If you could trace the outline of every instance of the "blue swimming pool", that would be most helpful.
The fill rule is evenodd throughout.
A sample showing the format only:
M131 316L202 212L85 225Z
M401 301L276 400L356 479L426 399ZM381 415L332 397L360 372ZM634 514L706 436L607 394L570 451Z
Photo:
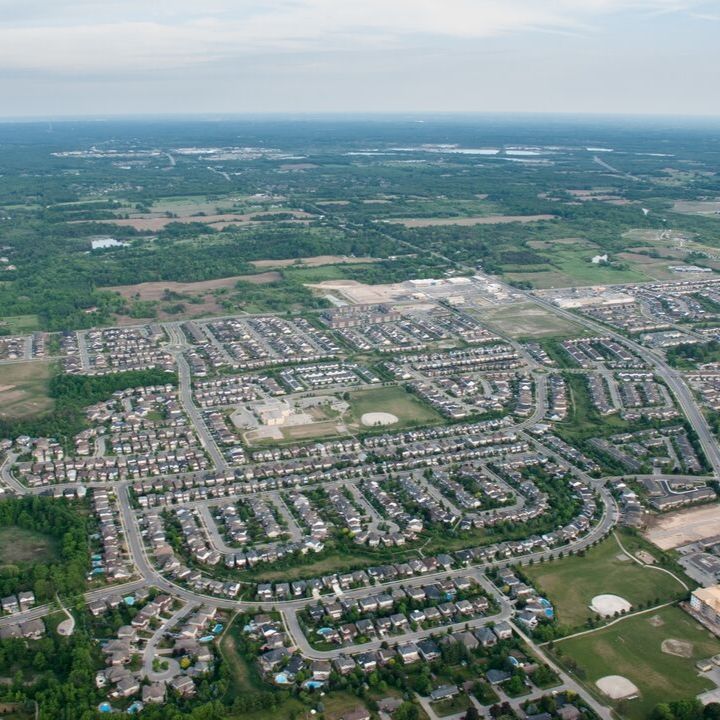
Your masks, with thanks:
M278 673L275 677L274 679L276 684L284 685L289 683L289 679L285 673Z
M212 635L208 635L200 638L199 641L201 643L208 643L214 640L214 636Z
M213 633L215 634L219 634L223 629L223 625L221 624L216 624L212 630Z
M309 680L303 683L303 687L314 690L323 687L324 682L320 681Z
M112 712L112 706L107 702L101 702L98 707L98 711L102 713L107 713Z

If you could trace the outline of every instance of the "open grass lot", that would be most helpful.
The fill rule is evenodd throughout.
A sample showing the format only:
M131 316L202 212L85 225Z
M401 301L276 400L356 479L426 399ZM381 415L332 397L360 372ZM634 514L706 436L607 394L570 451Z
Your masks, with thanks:
M390 413L398 417L398 422L387 427L394 429L409 425L418 424L443 423L442 417L430 407L400 386L388 386L350 393L350 409L346 419L361 429L361 416L366 413L381 412Z
M51 538L43 534L15 526L0 527L0 565L19 565L28 563L47 562L54 561L58 557L55 541Z
M491 308L477 313L478 319L500 333L512 338L525 338L532 339L546 337L576 337L583 334L583 329L578 325L555 315L544 309L531 303L517 303Z
M613 536L588 551L584 557L576 556L568 557L549 563L530 566L524 570L534 584L554 603L559 624L565 628L577 628L584 624L587 618L594 615L589 606L594 596L607 593L619 595L636 607L639 603L674 600L685 592L682 586L669 575L656 569L641 566L623 554Z
M24 362L0 365L0 418L24 418L47 410L52 407L53 402L48 395L48 385L51 372L51 367L47 362Z
M631 680L641 691L638 699L621 702L617 707L621 715L632 720L644 720L657 703L687 698L714 687L709 679L699 676L694 665L698 659L710 657L720 651L720 642L677 607L667 607L656 613L648 613L629 618L609 627L587 635L560 642L556 648L561 650L561 662L568 666L568 658L577 663L580 675L596 694L601 695L594 684L599 678L609 675L621 675ZM681 640L692 644L692 657L681 657L663 652L661 646L666 639Z
M524 269L513 266L504 267L504 277L511 281L528 281L537 289L546 289L567 287L642 282L648 282L654 279L651 275L643 272L639 269L616 269L609 265L597 265L590 263L584 253L582 256L568 252L554 255L553 266L538 265L530 266Z
M463 693L451 698L430 704L439 718L464 712L473 704L467 694Z
M9 316L3 317L0 321L0 327L9 330L10 334L20 334L34 331L39 328L39 321L37 315L21 315L17 316Z

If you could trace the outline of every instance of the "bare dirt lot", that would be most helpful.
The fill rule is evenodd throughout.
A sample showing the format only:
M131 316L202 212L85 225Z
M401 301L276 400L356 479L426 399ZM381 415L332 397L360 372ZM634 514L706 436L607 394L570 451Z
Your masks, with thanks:
M546 214L539 214L537 215L497 215L462 217L432 218L425 218L387 219L383 221L395 224L401 224L407 227L423 227L449 225L453 225L468 226L486 224L499 224L519 222L524 223L555 219L557 216Z
M687 641L674 639L666 639L662 642L661 651L664 653L680 657L689 658L693 657L693 644Z
M645 534L646 538L662 550L676 548L702 539L717 534L717 529L720 522L720 506L712 505L670 513L653 519Z
M325 255L298 259L266 260L251 261L251 264L258 268L278 268L291 266L304 267L316 267L325 265L369 263L378 262L380 258L368 257L356 257Z
M108 287L107 290L119 293L127 299L137 299L149 301L156 301L162 299L166 290L179 294L190 295L199 295L223 288L233 288L238 281L242 281L257 284L265 284L281 280L281 275L277 272L270 271L256 274L235 276L206 281L184 283L169 281L148 282L130 285Z

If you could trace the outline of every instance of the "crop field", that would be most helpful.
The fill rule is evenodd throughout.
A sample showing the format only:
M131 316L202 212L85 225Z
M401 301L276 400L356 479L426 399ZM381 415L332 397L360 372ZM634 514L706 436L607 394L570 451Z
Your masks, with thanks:
M33 361L0 365L0 418L10 419L28 417L50 409L54 402L48 395L48 384L51 372L50 363Z
M48 562L57 559L57 551L54 539L43 534L15 526L0 527L0 566L7 565L21 565L29 563Z
M588 608L593 598L601 594L615 594L627 600L635 607L640 603L654 603L674 600L686 593L680 583L664 572L637 564L621 550L613 536L587 551L584 557L574 556L548 563L528 567L525 571L537 588L542 591L555 606L559 625L568 629L580 627L594 612Z
M656 612L643 613L587 635L562 641L556 644L556 653L564 665L606 702L611 702L601 695L595 684L598 679L610 675L620 675L632 681L640 691L640 696L636 699L613 703L620 714L630 720L645 720L656 703L684 699L713 688L714 684L710 679L700 676L694 665L698 659L710 657L720 652L720 641L677 607L667 607ZM668 640L678 640L687 650L683 657L663 650L663 643Z

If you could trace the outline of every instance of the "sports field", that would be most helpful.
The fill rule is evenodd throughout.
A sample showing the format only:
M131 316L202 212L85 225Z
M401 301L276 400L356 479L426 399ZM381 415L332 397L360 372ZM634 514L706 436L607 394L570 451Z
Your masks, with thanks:
M684 588L667 573L639 565L622 552L613 536L587 551L584 557L572 556L549 563L533 565L524 569L536 587L544 593L553 604L556 610L558 622L563 628L579 628L594 614L589 607L594 597L603 594L615 594L625 599L635 607L640 603L646 604L673 600L685 594Z
M610 675L620 675L632 681L640 691L640 698L613 703L622 716L634 720L645 720L656 703L689 698L715 686L710 680L699 675L695 668L696 660L712 657L720 651L720 641L703 628L677 607L667 607L655 613L651 612L625 619L610 627L579 637L557 642L555 650L563 664L571 669L577 665L573 674L583 680L598 696L602 697L595 686L597 679ZM688 652L682 654L671 654L663 649L663 642L677 639Z
M345 417L349 424L359 428L367 429L361 422L362 416L369 413L390 413L398 418L398 422L390 426L393 430L406 426L418 424L442 423L442 417L429 406L400 386L387 386L350 393L349 400L350 408Z

